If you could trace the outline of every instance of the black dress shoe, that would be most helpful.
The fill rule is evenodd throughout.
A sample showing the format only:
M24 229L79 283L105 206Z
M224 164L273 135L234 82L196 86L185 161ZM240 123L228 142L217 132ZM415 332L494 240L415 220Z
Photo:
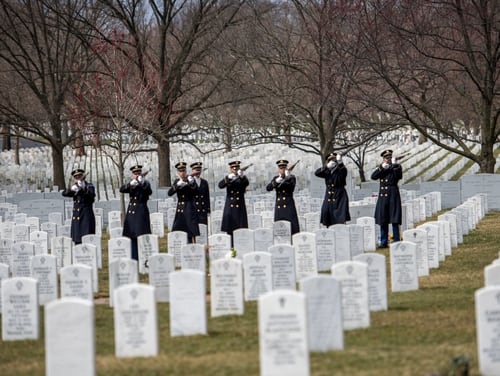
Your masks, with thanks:
M384 249L388 248L388 245L386 244L382 244L378 246L377 245L377 249Z

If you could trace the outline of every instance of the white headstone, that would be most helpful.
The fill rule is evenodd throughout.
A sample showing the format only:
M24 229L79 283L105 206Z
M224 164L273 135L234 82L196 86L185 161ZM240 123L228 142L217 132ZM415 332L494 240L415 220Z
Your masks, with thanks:
M408 241L401 241L390 244L390 261L391 283L391 288L393 292L418 290L419 286L416 251L416 244Z
M226 315L243 315L244 311L243 290L243 283L242 262L234 258L218 259L211 264L210 272L211 290L210 288L211 308L211 317L216 317Z
M30 238L30 229L29 225L25 224L16 224L13 229L13 236L14 242L29 242Z
M181 264L181 247L187 244L187 233L183 231L171 231L168 235L168 242L167 246L168 252L174 256L175 266L180 268Z
M147 274L149 266L148 265L148 259L153 255L159 253L159 241L157 235L148 234L144 234L137 237L138 247L138 265L140 274Z
M274 244L273 229L271 228L266 228L262 227L264 228L259 228L254 230L254 250L260 252L267 252L268 248Z
M78 264L85 265L89 266L92 270L92 284L94 292L97 293L99 290L99 285L97 265L97 247L90 243L82 243L74 246L72 250L73 264Z
M439 221L443 220L444 221L448 221L450 224L450 239L451 247L454 248L458 246L458 242L457 223L457 215L450 212L447 212L437 217Z
M307 338L307 328L305 298L304 294L300 292L287 290L276 290L260 296L258 303L259 338L260 370L260 376L306 376L310 375L309 352Z
M1 288L2 290L1 283L2 285L2 280L5 280L9 278L9 265L8 265L4 263L0 263L0 315L2 311Z
M45 222L41 224L41 231L43 231L47 233L47 238L48 248L50 251L52 243L52 239L57 236L57 224L52 222Z
M273 222L273 232L274 244L291 244L291 221L281 220Z
M342 224L336 224L328 228L332 229L335 233L335 262L337 263L345 261L350 261L352 258L351 252L350 237L350 231L348 225Z
M300 232L293 235L293 246L295 250L296 279L299 283L301 279L308 276L315 276L318 272L317 263L315 234L307 232Z
M82 243L88 243L94 245L96 248L96 252L97 268L101 269L102 267L102 241L101 236L94 234L90 234L82 236Z
M92 302L77 298L64 298L51 302L45 306L45 361L46 376L61 376L65 375L80 376L92 376L96 375L95 353L95 337L94 306Z
M316 244L317 259L318 271L330 271L331 266L336 262L335 255L335 233L333 229L323 228L314 232L315 236Z
M37 289L37 280L27 277L15 277L3 280L2 281L1 296L2 294L2 340L6 341L15 340L35 340L39 338L39 309Z
M421 225L417 226L417 229L421 229L427 231L427 248L428 262L429 268L439 268L439 249L438 251L439 243L438 239L439 235L439 227L434 224L425 223Z
M169 276L171 272L175 271L174 256L170 254L162 253L152 255L149 259L149 284L155 287L155 296L157 302L170 302L170 280ZM200 245L198 246L202 247L204 246Z
M260 295L272 290L272 273L271 254L267 252L252 252L245 255L243 259L244 292L245 301L250 301L257 300Z
M370 321L369 299L368 290L368 266L365 262L351 261L343 261L332 265L331 272L333 278L340 282L342 293L342 306L343 326L345 330L370 327Z
M354 257L352 261L357 261L366 263L368 267L368 284L369 306L370 311L384 311L388 309L387 288L386 265L386 257L380 254L369 252Z
M38 300L40 305L44 305L58 298L58 279L56 261L56 257L51 255L36 255L31 258L31 277L38 281Z
M124 258L115 260L109 263L109 305L113 307L114 292L118 287L129 284L138 283L138 268L137 261L133 259L128 258Z
M181 269L189 269L198 270L204 272L206 271L206 257L205 246L202 244L186 244L181 247Z
M273 290L280 289L285 289L296 290L295 259L293 246L285 244L280 244L269 247L268 251L271 255L272 273L272 281L273 279L272 288Z
M226 234L214 234L209 237L209 256L210 262L220 259L225 258L226 254L231 251L231 236Z
M39 230L30 232L30 239L29 241L34 244L35 248L34 254L37 255L48 254L48 236L47 232L43 231L37 231Z
M375 219L372 217L361 217L356 219L356 223L363 226L364 242L364 248L365 252L371 252L376 250L376 238Z
M123 258L131 259L132 255L131 254L131 239L127 237L120 236L115 238L110 238L108 241L108 264L116 260Z
M76 264L61 268L60 273L60 285L61 297L76 297L88 300L93 301L92 271L92 268L86 265Z
M479 373L485 376L494 376L500 374L500 316L500 286L491 286L479 289L475 293L475 315Z
M171 336L185 336L202 334L203 335L207 334L206 299L205 273L195 270L183 270L170 273L170 330Z
M134 283L121 286L114 291L114 318L115 340L115 355L118 357L150 357L157 356L159 351L157 310L153 286L142 284Z
M13 240L11 239L4 239L0 237L0 263L2 263L6 264L10 266L12 265L13 252L12 248L13 244Z
M34 256L34 244L29 242L15 242L12 247L13 254L11 267L12 277L31 277L30 263L31 257Z
M51 253L56 257L57 267L58 273L60 273L60 269L65 266L68 266L72 264L72 239L69 237L62 236L59 236L52 238Z
M484 269L484 276L485 286L500 286L500 263L492 263L494 264L487 265Z
M358 255L359 255L365 252L364 245L364 229L362 225L354 224L350 224L346 226L348 226L350 235L350 249L351 259Z
M309 347L310 351L319 351L323 352L327 351L344 349L344 339L342 313L341 288L339 282L330 276L322 275L303 278L299 287L306 297Z
M250 252L254 252L255 248L254 247L254 230L247 228L241 228L233 231L233 236L234 248L237 253L236 257L242 261L244 255Z
M164 220L163 213L161 213L155 212L157 213L152 213L150 214L150 218L151 228L152 234L156 235L159 237L163 237L165 236L164 227Z
M410 229L403 231L402 235L404 240L414 243L416 246L416 252L417 262L418 276L429 276L429 259L427 249L427 232L423 229Z

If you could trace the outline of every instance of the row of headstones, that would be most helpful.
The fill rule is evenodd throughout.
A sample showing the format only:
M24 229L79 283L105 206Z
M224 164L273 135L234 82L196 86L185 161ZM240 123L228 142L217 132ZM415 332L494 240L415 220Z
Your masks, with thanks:
M500 274L500 256L484 267L484 287L475 291L475 310L476 334L479 370L481 375L492 376L500 374Z
M343 331L360 327L369 327L369 294L368 269L373 256L385 258L381 255L365 255L369 258L365 262L348 261L332 266L332 276L310 276L301 280L301 292L278 290L260 294L258 299L260 358L261 374L292 371L309 375L309 351L323 351L343 349ZM46 371L48 375L69 371L76 366L95 374L95 339L93 305L80 299L64 298L47 305L45 315ZM138 284L127 284L114 290L114 302L115 353L117 357L158 356L159 343L156 310L155 288ZM169 282L172 287L170 326L171 336L182 335L207 334L206 307L204 273L190 270L169 273ZM8 328L4 340L16 339L20 329L28 323L32 324L28 332L38 339L38 315L37 304L29 303L36 300L37 281L20 278L14 278L4 282L1 297L11 305L2 315L2 328ZM243 314L241 291L237 286L241 284L241 261L233 259L215 261L211 270L213 300L221 302L222 314ZM65 341L79 337L78 356L68 351L75 348L66 346ZM408 267L408 253L403 249L399 266ZM262 268L254 268L253 275L262 275ZM251 258L266 256L258 253L245 256ZM380 275L386 276L383 268ZM393 257L391 248L391 267Z
M395 265L391 274L391 279L393 291L403 291L418 288L418 276L428 275L428 263L432 267L439 267L439 261L443 261L449 247L451 252L450 244L459 242L455 231L440 231L439 226L429 223L424 225L428 233L427 238L424 231L420 237L416 229L408 235L415 243L406 241L393 244L394 251L391 255L391 265ZM294 235L294 247L284 244L274 245L274 252L277 265L289 265L293 268L285 268L271 267L271 254L263 253L255 257L255 262L267 263L266 272L258 272L257 276L264 276L260 282L252 282L252 286L268 286L262 290L258 290L254 297L266 292L269 286L276 288L292 288L295 284L295 278L299 280L304 277L317 274L319 268L316 253L315 234L301 233ZM158 254L157 238L152 235L142 237L139 242L140 258L139 270L145 274L148 270L148 265L152 256ZM97 290L97 257L96 246L83 244L75 247L77 251L73 259L82 250L83 257L76 257L76 261L89 264L92 276L92 283L85 283L90 286L94 285ZM191 268L201 268L204 273L204 250L202 245L190 245L190 249L182 251L182 246L180 260L184 260L184 265ZM216 235L216 239L211 244L210 258L212 261L221 259L230 248L230 238L226 235ZM56 290L48 280L49 270L53 270L53 279L57 279L55 259L52 269L44 265L47 258L41 257L42 265L37 267L43 272L36 272L43 280L44 285L49 286L52 292ZM121 256L129 257L130 246L122 247L116 255L110 246L110 271L113 261L118 261ZM482 201L479 200L466 208L468 217L479 220L482 210L474 207ZM182 239L186 237L181 234L172 237L172 248L178 248L178 243L183 243ZM450 221L449 227L453 229L452 223L458 224L455 214L447 214ZM165 275L176 267L172 265L170 269L159 270L159 275ZM341 260L335 260L335 252L331 251L327 257L335 263ZM126 277L112 277L110 272L110 281L126 280ZM442 238L450 240L443 246L438 240ZM120 283L112 282L110 286L110 291ZM403 273L396 273L400 268L396 265L403 265ZM326 248L335 249L335 241ZM397 256L396 251L400 251L401 257ZM174 264L173 261L169 263L165 262L164 267L168 264ZM31 270L35 270L31 260ZM123 242L128 239L118 239ZM345 239L339 243L346 243ZM133 270L129 266L126 270ZM451 242L450 237L456 240ZM279 271L273 274L272 270ZM402 236L407 237L406 232ZM281 284L275 281L283 281ZM442 220L443 224L448 222ZM269 282L274 280L274 284Z

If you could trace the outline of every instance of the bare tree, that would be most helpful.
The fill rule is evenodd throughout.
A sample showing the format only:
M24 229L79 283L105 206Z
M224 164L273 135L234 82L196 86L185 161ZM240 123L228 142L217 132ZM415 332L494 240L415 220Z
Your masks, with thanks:
M137 124L137 128L154 138L158 146L159 172L159 185L168 185L170 181L170 145L172 141L181 142L194 131L188 122L195 112L222 104L211 100L223 81L228 77L235 64L235 59L228 56L224 65L214 69L213 59L217 52L217 43L236 25L244 21L241 10L247 1L222 1L202 0L194 2L188 1L137 1L119 2L108 0L98 1L109 17L109 21L101 31L100 39L108 43L114 43L110 33L123 33L124 37L121 51L129 60L130 67L135 70L134 74L142 80L142 87L148 88L147 97L153 101L149 109L155 119L149 123Z
M103 64L96 64L93 71L85 76L72 90L71 110L75 121L73 127L87 143L92 145L101 155L106 155L115 166L119 175L119 181L115 182L118 186L125 180L124 171L128 160L140 152L149 151L144 145L148 137L147 133L139 131L141 124L148 124L154 120L150 111L152 103L148 94L151 90L143 86L143 81L131 68L128 59L122 53L124 47L119 44L123 42L119 37L112 45L106 44L95 44L92 49L94 53L99 55L99 61ZM121 210L123 215L125 210L124 194L121 194ZM136 158L132 164L137 164Z
M270 135L275 142L282 142L304 150L319 154L322 160L333 151L350 149L374 137L389 125L374 121L374 110L366 108L359 98L362 93L359 86L366 85L366 63L359 58L364 52L359 41L362 35L359 29L359 2L335 2L324 0L300 1L274 3L274 11L258 21L255 43L248 58L257 88L263 93L261 101L257 105L263 118L256 119L267 126L260 129L262 139L267 140ZM355 132L364 137L352 138L353 127Z
M68 119L65 109L67 94L73 82L77 81L80 74L88 63L86 52L81 43L73 35L69 30L76 27L74 15L85 13L88 5L86 1L60 1L26 0L22 1L0 0L0 53L2 86L10 86L11 90L2 91L0 99L0 112L7 123L24 129L37 137L39 141L44 142L50 146L52 151L54 185L65 186L63 171L63 149L70 141L63 138Z
M363 43L371 53L365 56L373 71L384 83L372 104L383 111L401 119L401 123L408 123L437 145L475 161L483 173L493 173L495 164L493 148L499 139L500 92L499 88L500 72L500 4L493 0L385 1L366 1ZM480 154L473 152L471 145L480 145Z

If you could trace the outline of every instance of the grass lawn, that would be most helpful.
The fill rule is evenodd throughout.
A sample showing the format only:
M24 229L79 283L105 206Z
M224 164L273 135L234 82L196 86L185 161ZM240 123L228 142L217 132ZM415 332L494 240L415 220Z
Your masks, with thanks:
M459 375L456 364L468 358L470 366L470 375L478 375L477 350L475 327L474 292L484 285L483 268L498 256L500 249L500 212L491 212L478 225L437 269L432 269L429 276L420 278L420 290L411 292L388 293L389 311L371 313L371 328L345 331L345 349L341 351L311 354L311 375L441 375ZM153 358L143 358L119 359L114 356L113 310L99 298L95 306L96 330L96 365L98 375L259 375L259 364L257 302L245 303L245 315L210 318L207 305L208 336L179 337L171 338L169 332L169 305L165 303L158 304L158 313L160 336L160 355ZM0 342L0 375L44 375L43 308L40 317L41 335L38 341L26 341ZM108 284L105 270L100 270L100 298L106 298ZM165 251L165 239L160 248ZM389 252L384 251L388 261ZM108 262L104 256L104 266Z

